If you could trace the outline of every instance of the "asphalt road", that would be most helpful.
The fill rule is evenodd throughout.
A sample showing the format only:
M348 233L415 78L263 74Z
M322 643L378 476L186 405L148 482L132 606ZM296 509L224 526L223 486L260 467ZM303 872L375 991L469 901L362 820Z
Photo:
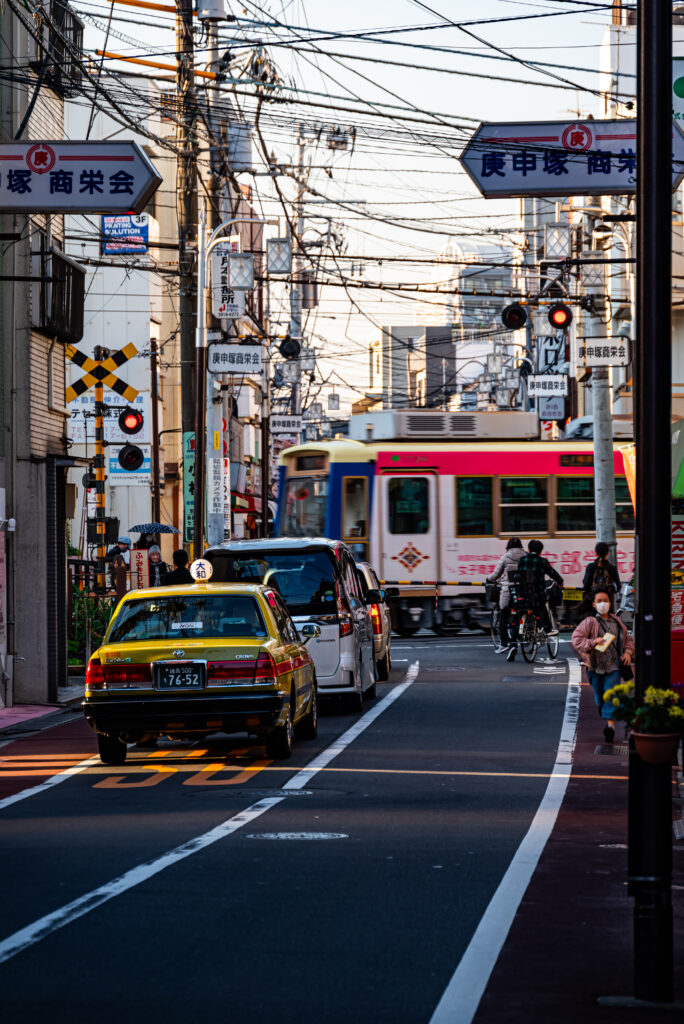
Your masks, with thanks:
M360 716L333 705L323 711L317 741L298 742L291 762L267 762L264 749L237 737L130 750L125 768L80 765L95 752L94 736L75 712L64 712L49 721L50 728L0 746L0 1000L3 1024L18 1022L186 1022L190 1018L257 1024L276 1022L428 1022L541 802L555 761L568 687L567 643L555 663L505 663L483 637L448 639L420 634L409 640L393 640L393 674ZM38 788L46 779L75 765L77 772L57 785ZM33 794L10 803L11 795L28 785Z

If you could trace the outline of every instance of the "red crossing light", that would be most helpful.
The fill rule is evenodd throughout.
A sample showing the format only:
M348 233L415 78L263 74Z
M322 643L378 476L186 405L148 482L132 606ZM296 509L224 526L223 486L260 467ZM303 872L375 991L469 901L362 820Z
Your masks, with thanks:
M522 328L525 324L527 320L527 314L525 309L518 303L513 303L504 308L501 315L502 321L506 329L515 330Z
M143 416L141 412L129 407L120 413L118 421L120 430L125 434L132 435L139 433L143 426Z
M557 303L550 307L548 313L548 319L551 326L557 329L563 329L569 327L572 321L572 312L569 307L561 303Z

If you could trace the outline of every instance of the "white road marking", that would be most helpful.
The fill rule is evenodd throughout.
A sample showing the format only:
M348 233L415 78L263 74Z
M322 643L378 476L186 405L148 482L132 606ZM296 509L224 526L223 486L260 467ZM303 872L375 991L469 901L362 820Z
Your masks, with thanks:
M234 833L286 799L289 793L285 792L281 795L262 799L214 828L190 840L152 860L136 866L118 877L19 930L0 942L0 964L5 962L70 923L191 855ZM413 682L418 675L419 663L415 662L409 668L404 679L370 710L320 754L305 768L300 771L281 788L286 791L302 790L318 772L332 761L380 716Z
M246 836L247 839L265 840L293 840L314 841L344 839L349 838L349 834L341 833L309 832L283 832L267 833L253 833Z
M471 1024L522 899L555 823L571 775L580 697L580 668L576 661L569 663L570 678L556 761L545 793L533 820L508 869L490 902L462 958L430 1020L430 1024Z
M60 783L92 766L100 763L99 756L94 756L80 762L52 776L36 786L25 789L4 799L0 800L0 810L22 800L35 795Z

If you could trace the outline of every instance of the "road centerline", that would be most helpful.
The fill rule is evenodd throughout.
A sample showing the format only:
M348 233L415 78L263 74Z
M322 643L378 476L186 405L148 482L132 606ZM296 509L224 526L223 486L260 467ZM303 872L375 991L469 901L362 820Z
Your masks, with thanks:
M313 777L341 753L411 686L418 674L420 662L416 661L409 668L403 680L391 690L373 707L329 746L314 758L308 766L298 771L282 788L284 794L262 799L208 831L185 842L160 856L136 866L114 879L22 928L0 942L0 965L39 942L61 928L193 854L234 833L286 799L288 791L303 789Z

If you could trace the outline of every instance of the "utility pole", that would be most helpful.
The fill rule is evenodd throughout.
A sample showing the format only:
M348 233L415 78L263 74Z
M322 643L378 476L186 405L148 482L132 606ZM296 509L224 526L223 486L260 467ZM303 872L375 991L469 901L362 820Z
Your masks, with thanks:
M635 690L639 704L648 685L667 687L670 681L671 444L671 340L672 6L657 0L639 0L637 11L637 315L635 376L636 500L636 651ZM629 759L629 892L634 898L634 994L637 999L671 1003L674 997L673 928L671 893L672 855L672 765L650 765L640 760L631 739Z
M158 341L154 338L150 338L150 389L151 411L151 450L152 472L152 520L157 523L161 523L160 490L160 468L159 435L158 397Z
M178 111L176 134L177 153L177 196L179 287L179 317L181 372L181 413L183 434L185 495L187 501L189 493L187 483L191 472L189 452L195 425L196 388L195 383L195 329L193 248L197 237L197 156L195 130L196 100L194 75L193 8L192 0L176 0L176 47L177 55L176 88ZM184 539L186 543L192 541L189 509L184 509Z
M212 546L222 543L224 538L224 473L222 415L222 392L215 388L216 376L205 369L206 433L206 460L207 502L206 514L207 544ZM210 128L210 164L211 168L209 225L212 231L217 228L221 220L221 206L222 186L225 170L223 161L227 161L227 149L220 151L221 133L217 89L207 89L207 109ZM208 2L198 4L198 16L207 28L208 70L218 73L219 59L218 24L224 16L223 0L218 3Z
M596 540L609 544L612 564L617 564L616 547L616 519L614 457L610 371L608 367L593 367L591 376L593 423L595 512L596 520ZM590 306L585 319L585 329L587 337L599 338L606 329L600 317L606 308L604 294L588 295ZM595 225L596 217L588 213L587 218L590 237ZM602 274L603 285L599 290L605 294L605 274ZM595 212L600 216L601 208L597 203Z
M297 146L297 189L295 202L296 236L292 241L293 247L293 272L290 299L291 308L290 331L291 338L297 340L301 347L303 343L302 328L302 279L303 265L301 245L304 229L304 222L303 199L305 190L304 177L305 141L301 123L299 127ZM301 415L301 369L293 386L291 411L293 415Z

